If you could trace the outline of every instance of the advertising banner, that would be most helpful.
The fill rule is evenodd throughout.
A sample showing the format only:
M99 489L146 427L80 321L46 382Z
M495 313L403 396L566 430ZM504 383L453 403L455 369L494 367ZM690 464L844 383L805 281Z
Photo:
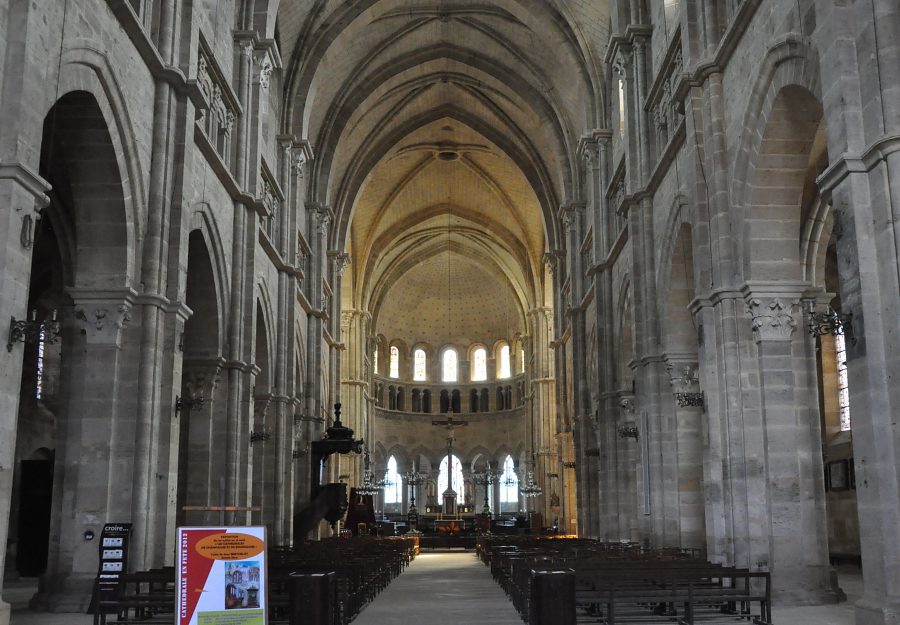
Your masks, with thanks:
M178 574L176 600L177 625L266 625L267 595L266 540L265 527L211 527L207 528L178 528L176 563Z

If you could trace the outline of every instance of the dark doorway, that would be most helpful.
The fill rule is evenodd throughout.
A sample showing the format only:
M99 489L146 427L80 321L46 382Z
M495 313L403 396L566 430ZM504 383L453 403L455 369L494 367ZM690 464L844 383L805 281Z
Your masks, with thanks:
M16 563L19 574L24 577L34 577L42 575L47 569L53 482L53 461L46 459L38 460L22 460L20 466L20 496L18 526L18 538Z

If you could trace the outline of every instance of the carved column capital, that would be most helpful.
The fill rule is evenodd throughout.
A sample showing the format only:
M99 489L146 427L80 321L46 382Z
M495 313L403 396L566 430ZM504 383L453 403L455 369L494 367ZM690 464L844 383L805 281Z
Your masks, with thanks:
M695 392L699 391L698 365L696 362L667 359L667 371L670 377L670 383L674 393L683 392L681 393Z
M274 65L268 51L262 51L255 57L255 64L258 68L257 81L262 89L267 90L269 87L271 75L274 69Z
M331 222L331 215L329 210L326 208L321 210L316 210L316 226L319 234L323 236L328 236L329 226Z
M635 408L634 399L633 395L621 396L619 403L622 409L622 412L626 419L632 419L635 413Z
M799 300L778 296L773 297L748 297L747 302L747 307L751 320L754 337L757 342L766 341L789 341L797 325L795 317L795 310L798 310Z
M220 373L224 364L224 358L216 358L214 359L186 359L183 364L182 385L187 391L191 398L202 398L207 399L212 397L220 380Z
M88 344L120 347L121 331L127 327L132 318L131 314L135 293L130 289L126 291L88 291L76 288L68 290L74 301L74 317L82 332L85 336Z

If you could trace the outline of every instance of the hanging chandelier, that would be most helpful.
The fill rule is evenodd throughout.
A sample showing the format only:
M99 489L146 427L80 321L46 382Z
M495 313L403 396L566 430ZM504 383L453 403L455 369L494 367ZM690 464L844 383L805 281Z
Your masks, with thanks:
M377 495L383 489L383 485L379 486L375 479L374 472L370 470L370 458L368 448L366 448L364 456L364 468L361 483L356 489L357 494L373 496Z
M542 489L535 479L533 470L528 470L524 484L519 488L521 495L525 498L532 498L540 496L542 493Z

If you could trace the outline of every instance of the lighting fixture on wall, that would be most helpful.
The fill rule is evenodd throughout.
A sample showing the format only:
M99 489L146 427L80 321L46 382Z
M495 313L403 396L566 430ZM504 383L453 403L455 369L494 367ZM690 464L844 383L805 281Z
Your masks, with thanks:
M182 397L176 396L175 409L176 414L183 412L190 413L193 409L202 407L205 402L205 398L201 395L194 397Z
M269 440L272 436L272 432L270 428L266 428L263 430L258 432L253 430L250 435L250 443L254 444L258 442L265 442Z
M855 343L852 326L852 313L840 314L830 307L823 313L819 313L814 310L808 311L808 331L811 336L820 336L828 334L835 336L844 335L847 340Z
M15 343L20 342L27 344L34 344L40 342L50 344L58 342L60 331L60 325L57 319L57 312L53 309L51 322L36 319L36 311L32 310L31 320L17 320L12 316L8 336L7 349L10 353Z

